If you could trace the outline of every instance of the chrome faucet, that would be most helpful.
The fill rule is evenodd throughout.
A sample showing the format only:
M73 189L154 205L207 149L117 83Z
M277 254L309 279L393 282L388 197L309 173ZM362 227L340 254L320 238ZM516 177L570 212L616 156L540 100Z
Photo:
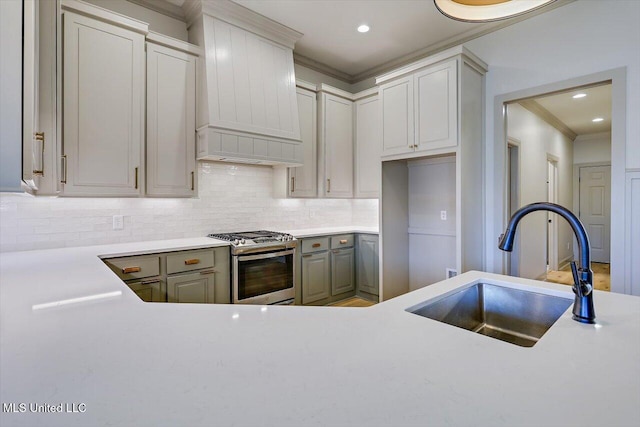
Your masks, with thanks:
M591 269L590 254L590 246L588 236L582 223L573 213L564 207L553 203L539 202L527 205L521 208L513 214L505 231L500 237L499 248L504 251L512 252L516 228L520 220L529 213L541 210L549 211L560 215L568 221L578 241L580 265L577 269L575 261L570 262L574 281L573 290L575 297L573 311L573 319L582 323L595 323L595 313L593 303L593 273Z

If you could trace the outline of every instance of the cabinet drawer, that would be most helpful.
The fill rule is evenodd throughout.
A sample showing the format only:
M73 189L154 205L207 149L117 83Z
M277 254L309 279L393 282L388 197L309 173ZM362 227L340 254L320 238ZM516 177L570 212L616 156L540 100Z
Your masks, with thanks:
M106 260L107 265L123 280L137 279L154 276L158 276L160 273L160 256L133 256L131 257L115 258Z
M318 237L316 238L302 239L302 248L301 252L306 253L322 251L329 249L329 237Z
M173 253L167 255L167 274L171 274L196 270L213 267L214 265L214 253L212 249L206 249L208 250L189 251L185 252Z
M354 234L345 234L341 235L331 236L331 249L335 249L347 247L354 247Z

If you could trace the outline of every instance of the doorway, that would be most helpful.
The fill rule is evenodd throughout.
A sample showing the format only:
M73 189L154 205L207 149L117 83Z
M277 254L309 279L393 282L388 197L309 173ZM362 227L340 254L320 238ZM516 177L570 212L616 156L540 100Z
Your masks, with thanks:
M600 289L610 290L611 206L611 125L612 121L611 82L605 81L589 85L574 87L505 103L505 127L507 139L506 161L505 210L509 217L517 208L530 203L544 201L561 205L573 211L584 223L590 238L594 263L593 268ZM520 245L516 252L506 259L506 271L512 275L567 284L573 283L569 263L577 258L578 250L572 230L568 223L555 214L547 212L528 215L519 226Z

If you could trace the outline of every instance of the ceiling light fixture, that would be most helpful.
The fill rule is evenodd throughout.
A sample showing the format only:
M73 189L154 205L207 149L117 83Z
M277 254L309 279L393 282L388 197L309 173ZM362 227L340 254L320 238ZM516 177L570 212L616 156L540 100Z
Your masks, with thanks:
M600 117L597 117L593 119L592 122L602 122L604 119Z
M435 7L444 15L452 19L465 22L488 22L506 19L526 13L546 5L556 0L434 0Z
M587 96L587 94L583 93L579 93L572 96L574 97L571 98L576 99L583 98Z
M369 31L370 29L369 25L363 24L357 28L357 31L361 33L365 33Z

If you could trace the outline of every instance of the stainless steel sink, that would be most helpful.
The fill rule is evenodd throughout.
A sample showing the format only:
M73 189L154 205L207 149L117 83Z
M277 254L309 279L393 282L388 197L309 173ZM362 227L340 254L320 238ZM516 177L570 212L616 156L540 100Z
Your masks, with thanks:
M446 296L429 300L407 309L407 311L421 316L442 322L474 332L524 347L532 347L571 305L573 301L572 297L566 298L483 283L479 283Z

